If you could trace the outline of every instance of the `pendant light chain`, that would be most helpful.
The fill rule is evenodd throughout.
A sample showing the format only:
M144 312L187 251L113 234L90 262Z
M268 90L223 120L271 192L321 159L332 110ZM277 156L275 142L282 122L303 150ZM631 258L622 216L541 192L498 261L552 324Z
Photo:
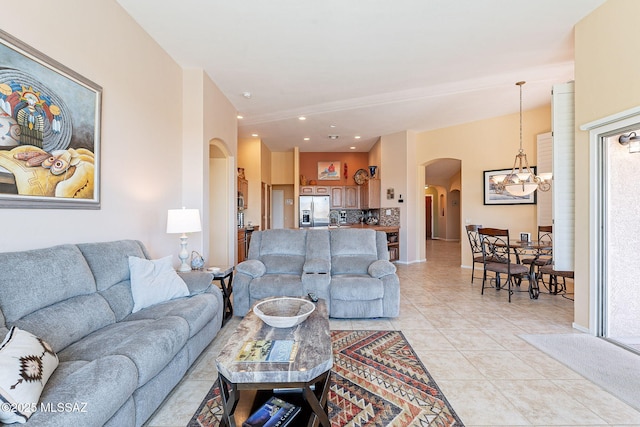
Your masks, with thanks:
M520 144L519 153L523 153L522 143L523 139L522 135L523 133L522 118L523 114L522 113L523 109L522 96L522 86L527 82L523 81L519 81L521 82L515 83L519 86L520 92L520 114L519 118L520 134Z

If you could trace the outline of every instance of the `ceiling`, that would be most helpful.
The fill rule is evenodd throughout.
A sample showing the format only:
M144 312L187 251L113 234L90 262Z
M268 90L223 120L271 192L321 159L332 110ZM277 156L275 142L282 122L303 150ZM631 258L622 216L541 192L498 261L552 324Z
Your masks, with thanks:
M273 151L288 151L297 145L301 152L344 151L368 151L380 136L406 130L425 131L517 112L519 108L519 93L515 82L523 80L523 106L525 110L549 104L551 85L573 80L573 26L606 0L304 0L180 0L116 0L183 68L203 68L244 118L239 121L239 138L249 137L255 133Z

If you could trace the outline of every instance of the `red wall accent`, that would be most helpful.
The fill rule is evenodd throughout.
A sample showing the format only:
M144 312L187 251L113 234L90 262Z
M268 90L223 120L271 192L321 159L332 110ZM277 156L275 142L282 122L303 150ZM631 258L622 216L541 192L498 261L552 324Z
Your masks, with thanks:
M305 176L307 180L316 180L318 185L332 185L336 186L343 185L355 185L353 177L358 169L368 169L368 153L356 152L352 153L342 152L301 152L299 156L299 162L300 174ZM328 180L318 181L318 162L325 162L328 161L340 161L341 180ZM347 176L344 176L344 164L347 163Z

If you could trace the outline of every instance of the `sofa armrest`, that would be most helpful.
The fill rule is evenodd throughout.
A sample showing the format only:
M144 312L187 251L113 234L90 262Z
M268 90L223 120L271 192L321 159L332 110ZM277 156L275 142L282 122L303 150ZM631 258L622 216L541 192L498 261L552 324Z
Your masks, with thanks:
M190 272L178 272L178 274L183 280L186 284L189 290L189 295L194 295L203 293L207 291L211 285L213 277L213 275L209 273L201 271L192 271Z
M326 274L330 273L331 267L330 262L325 259L313 258L315 259L310 259L306 260L303 266L303 273L307 273Z
M236 271L247 275L253 278L262 277L266 272L266 266L259 260L252 259L250 260L246 260L240 263L236 267Z
M396 268L394 264L388 261L384 260L375 260L368 268L368 274L375 278L380 278L387 275L393 274L396 272Z

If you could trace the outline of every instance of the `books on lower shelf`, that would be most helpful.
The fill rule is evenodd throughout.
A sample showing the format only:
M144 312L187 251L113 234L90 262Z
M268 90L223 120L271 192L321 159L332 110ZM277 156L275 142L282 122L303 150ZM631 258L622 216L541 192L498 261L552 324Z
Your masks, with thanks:
M246 341L236 357L236 361L241 362L294 362L298 349L298 342L291 340L253 340L251 341Z
M274 396L273 396L247 419L242 425L244 427L286 427L295 417L299 413L301 409L300 407L284 401Z

